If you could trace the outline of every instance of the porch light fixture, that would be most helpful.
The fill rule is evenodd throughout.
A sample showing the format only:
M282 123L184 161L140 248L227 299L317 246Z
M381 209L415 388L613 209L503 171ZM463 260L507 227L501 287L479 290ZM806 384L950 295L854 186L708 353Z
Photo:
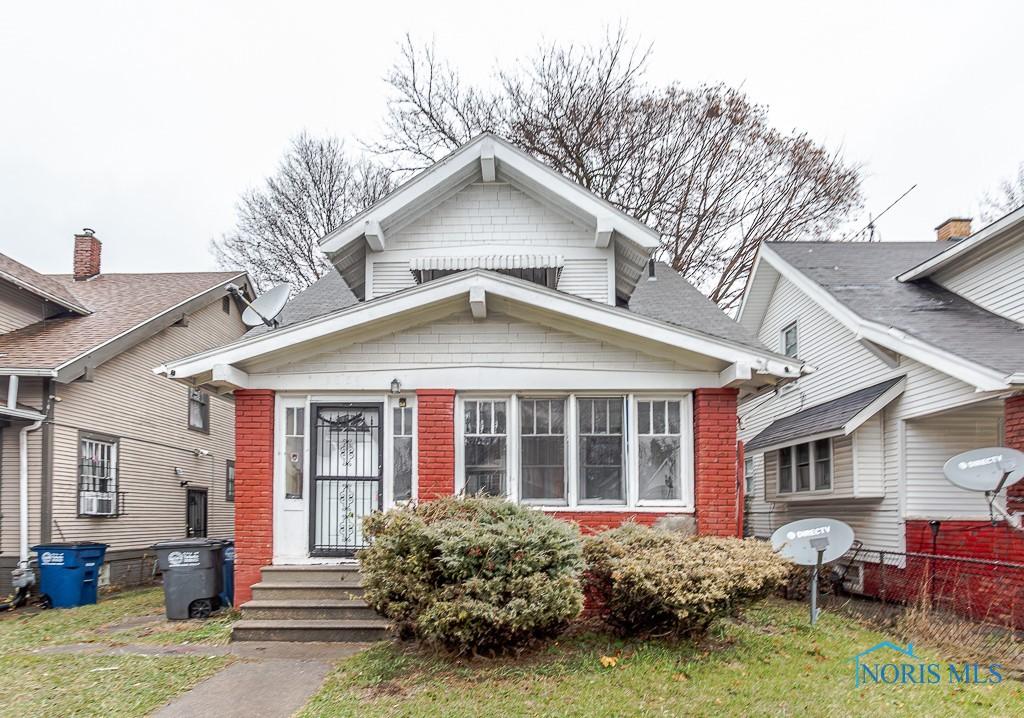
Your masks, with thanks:
M393 378L390 384L390 394L396 395L400 393L401 389L401 384L398 378Z

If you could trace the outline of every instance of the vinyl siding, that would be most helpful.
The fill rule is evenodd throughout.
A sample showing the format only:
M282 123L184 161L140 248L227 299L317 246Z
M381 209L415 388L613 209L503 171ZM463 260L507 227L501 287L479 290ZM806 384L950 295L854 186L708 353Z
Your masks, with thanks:
M372 287L371 297L379 297L416 284L408 268L411 256L483 255L496 254L562 254L565 262L557 289L603 303L613 303L610 288L614 266L614 247L600 248L594 246L594 230L580 225L560 211L540 202L507 183L478 183L469 185L407 225L395 231L387 231L386 250L370 256L366 265Z
M890 367L858 342L856 337L785 278L779 278L758 334L768 347L778 347L780 331L795 319L798 323L798 356L818 370L783 389L775 396L757 396L744 401L738 409L742 422L739 438L747 442L776 419L896 376L907 375L907 390L883 411L876 426L864 425L857 433L856 481L871 482L885 494L883 499L829 500L792 505L765 502L764 461L755 461L755 497L750 503L750 521L757 535L765 535L788 521L825 513L850 523L859 539L872 548L901 551L904 546L902 517L900 427L906 420L982 400L987 395L975 393L975 388L934 369L902 356L898 367ZM863 435L864 444L876 442L879 431L883 436L879 453L859 444ZM955 447L936 449L952 455ZM940 476L932 480L936 486L944 479Z
M259 371L277 370L284 373L335 372L431 366L498 366L653 371L670 371L684 369L671 361L490 311L485 321L474 321L469 311L465 310L438 320L358 343L335 347L273 367L261 365Z
M1018 236L989 249L963 265L958 265L937 274L933 279L939 284L990 311L1017 322L1024 323L1024 241Z
M0 335L39 321L46 317L48 310L54 310L56 307L24 290L0 279Z
M854 481L853 492L855 496L883 495L885 490L884 429L884 412L880 412L860 426L853 434L853 457Z
M958 453L980 447L1001 445L1003 408L1001 401L990 401L979 405L918 420L907 422L905 430L906 440L906 514L908 518L954 519L987 518L989 514L986 500L983 495L958 488L944 478L942 468L947 459Z
M29 423L17 421L0 428L0 554L17 556L19 540L19 430ZM28 434L29 522L29 536L30 546L38 540L40 523L42 455L42 428ZM23 378L19 384L19 403L38 408L43 406L43 380L34 378ZM0 389L5 400L8 382L5 377L0 379Z
M153 367L171 359L198 352L240 336L244 329L234 306L230 315L222 312L220 298L190 316L188 326L172 326L97 368L93 381L60 385L57 392L61 400L54 409L54 540L96 540L110 544L112 549L144 548L156 541L185 536L185 489L179 483L187 480L191 488L207 488L209 536L233 536L234 504L226 501L226 461L234 458L234 407L232 399L215 395L210 396L210 434L187 429L188 388L152 372ZM118 489L125 492L125 514L118 517L78 517L77 495L79 448L79 434L83 431L111 435L119 438ZM204 449L211 455L199 458L192 452ZM184 471L182 476L175 475L176 466Z

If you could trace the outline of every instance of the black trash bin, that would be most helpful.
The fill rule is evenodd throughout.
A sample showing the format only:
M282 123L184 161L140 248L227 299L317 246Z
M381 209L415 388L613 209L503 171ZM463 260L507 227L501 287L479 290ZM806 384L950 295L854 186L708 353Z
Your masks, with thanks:
M219 606L221 593L223 589L221 552L224 543L216 539L183 539L157 543L153 547L157 555L158 566L162 573L165 598L165 612L168 619L177 620L192 618L206 618Z

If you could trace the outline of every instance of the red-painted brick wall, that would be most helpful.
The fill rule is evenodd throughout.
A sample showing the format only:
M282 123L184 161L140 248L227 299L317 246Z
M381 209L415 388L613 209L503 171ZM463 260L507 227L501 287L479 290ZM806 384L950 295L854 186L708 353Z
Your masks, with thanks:
M455 494L454 403L455 391L451 389L417 389L418 431L418 500L425 501Z
M236 607L252 598L251 586L260 581L260 569L273 561L273 510L274 392L269 390L236 390L235 395L236 446L235 451L235 591L234 598Z
M736 419L737 389L697 389L694 396L695 503L698 533L722 536L741 536L741 498L738 476Z
M1007 398L1004 404L1004 439L1006 447L1024 451L1024 394ZM1015 511L1024 511L1024 480L1008 488L1009 508Z
M616 512L608 511L590 511L584 512L567 510L566 511L547 512L557 518L577 523L582 533L587 534L598 533L607 529L617 527L623 523L629 521L644 525L651 525L660 518L671 514L671 512L636 512L620 511Z

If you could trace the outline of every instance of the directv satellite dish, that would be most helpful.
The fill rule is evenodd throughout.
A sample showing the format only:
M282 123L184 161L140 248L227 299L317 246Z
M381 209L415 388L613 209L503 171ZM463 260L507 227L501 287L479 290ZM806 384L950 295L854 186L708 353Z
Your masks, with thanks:
M949 459L943 467L944 474L951 483L968 491L983 492L988 499L991 519L995 521L995 513L999 514L1011 528L1020 531L1024 530L1023 514L1010 512L1006 506L996 503L996 498L1003 489L1020 481L1024 475L1024 452L1004 447L990 447L971 450L957 455Z
M227 291L245 303L247 307L242 314L242 320L248 327L254 327L263 324L269 327L277 326L277 319L289 299L291 286L287 283L282 283L265 292L250 303L244 297L236 286L228 285Z
M942 468L947 479L956 486L970 491L998 493L1003 488L1017 483L1024 475L1024 453L1013 449L1002 447L990 447L971 450L957 455L949 459Z
M851 527L839 520L827 518L809 518L788 523L775 531L772 536L772 545L774 550L798 564L812 567L810 589L810 622L813 627L820 613L817 607L818 577L822 565L836 560L842 556L851 548L854 541L854 533Z

